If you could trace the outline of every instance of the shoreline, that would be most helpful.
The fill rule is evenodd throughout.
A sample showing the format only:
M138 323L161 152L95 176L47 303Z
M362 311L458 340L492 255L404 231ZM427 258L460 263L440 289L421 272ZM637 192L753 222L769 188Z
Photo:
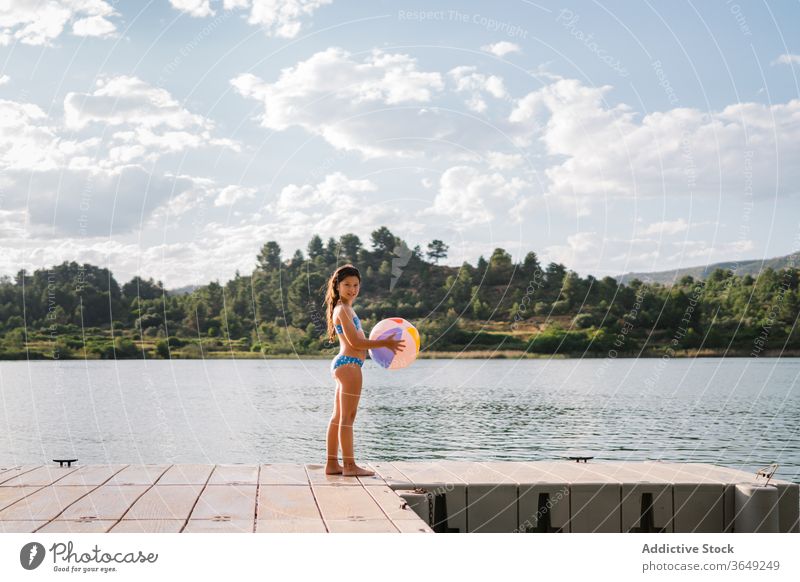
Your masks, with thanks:
M641 353L618 354L613 358L604 353L552 354L529 353L519 350L476 350L465 352L433 351L420 353L417 359L423 360L450 359L555 359L565 360L574 359L611 360L652 359L723 358L751 359L776 358L800 358L800 350L764 350L757 357L744 350L731 350L725 351L706 349L704 350L675 350L669 355L657 350L648 350ZM0 362L73 361L108 361L133 360L161 361L182 360L283 360L312 359L327 360L333 358L337 354L263 354L255 352L220 352L208 352L204 357L184 357L179 354L171 358L107 358L67 357L55 358L36 353L33 357L14 359L0 359Z

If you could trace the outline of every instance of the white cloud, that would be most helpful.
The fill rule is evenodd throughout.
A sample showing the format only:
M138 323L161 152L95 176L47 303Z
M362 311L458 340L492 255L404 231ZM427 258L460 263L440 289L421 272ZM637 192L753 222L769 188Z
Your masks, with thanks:
M326 176L324 180L314 186L310 185L299 186L294 184L290 184L282 189L274 208L279 213L289 213L302 209L314 209L321 211L328 209L348 209L357 210L360 203L363 199L358 194L377 190L377 186L369 180L356 180L350 179L340 172L337 172Z
M499 57L503 57L508 54L516 52L521 52L521 48L517 44L506 41L502 41L497 43L486 45L481 47L481 50L495 55Z
M516 176L509 179L499 173L484 174L469 166L456 166L448 169L441 176L439 190L430 208L421 212L422 216L429 214L445 216L454 221L453 227L457 228L490 222L501 214L514 212L514 206L523 201L523 192L531 186Z
M202 116L193 114L184 109L165 89L157 88L138 78L123 76L96 79L96 90L89 94L71 92L66 95L64 105L66 126L70 129L81 129L91 122L100 122L110 125L132 124L144 127L154 127L163 126L174 129L184 129L197 126L202 127L211 126Z
M242 200L255 198L256 189L244 187L237 185L229 185L221 190L214 203L215 206L227 206L232 205Z
M76 36L93 37L101 37L111 35L116 29L114 24L102 16L94 16L77 20L73 25L73 32Z
M794 64L800 64L800 55L793 54L789 53L786 53L781 55L775 60L771 63L772 65L781 64L785 64L789 65Z
M246 20L249 24L261 27L267 35L284 38L295 38L301 31L304 19L310 18L321 6L331 4L333 0L224 0L223 9L228 10L250 10ZM196 17L204 17L216 14L211 8L209 0L170 0L171 5L176 9Z
M489 167L496 170L511 170L520 167L524 161L522 154L508 154L501 152L491 151L493 152L488 152L487 156Z
M688 230L689 224L682 218L672 221L664 221L652 223L638 231L638 235L672 235Z
M126 126L112 132L109 137L107 165L111 167L139 160L154 161L159 155L209 146L218 146L240 151L240 146L231 139L212 137L213 122L184 108L168 91L153 86L137 77L119 76L107 78L101 78L96 81L96 89L91 93L67 93L64 103L64 116L66 128L73 130L81 130L94 125L103 126Z
M576 271L585 274L592 274L597 277L634 272L660 271L709 263L747 258L749 253L755 248L752 240L710 243L704 240L683 240L666 242L657 238L624 238L606 235L602 236L594 231L580 231L567 236L565 244L547 246L542 253L543 262L559 262Z
M611 86L588 87L576 80L561 79L529 94L518 101L510 116L511 121L527 128L528 134L523 142L544 144L547 154L560 161L549 166L545 173L549 181L548 195L573 204L584 210L595 200L611 197L645 197L687 195L741 195L750 183L755 197L796 192L796 185L800 179L800 126L795 121L800 112L800 99L778 104L740 103L709 114L690 108L677 108L640 117L626 104L608 106L605 100Z
M7 75L0 75L0 86L7 84L10 80L10 77Z
M44 111L34 104L4 100L0 100L0 169L6 172L29 169L39 171L45 171L61 167L67 164L71 156L80 155L95 143L86 141L81 142L63 139L59 134L59 128L49 120Z
M181 201L191 200L188 190L198 188L199 178L173 177L151 172L132 162L137 159L152 160L165 153L214 144L227 144L227 140L219 140L211 137L211 123L180 108L168 94L153 89L137 81L118 84L116 90L101 94L85 95L83 101L74 94L68 94L65 106L66 117L71 116L72 125L66 128L57 120L50 119L36 104L0 100L0 186L3 192L3 209L20 210L27 209L32 229L49 228L53 233L88 236L129 232L167 200L173 199L171 210L180 210ZM105 135L105 125L122 126L119 131ZM116 85L118 78L106 84L100 83L104 90ZM121 99L119 110L113 104L114 99ZM81 137L75 138L72 129L78 129ZM75 108L72 99L86 107ZM118 110L128 111L129 118ZM214 185L214 195L220 190Z
M34 0L14 0L0 5L0 46L18 42L25 44L51 46L53 40L60 36L68 23L72 22L73 35L82 36L93 36L104 37L112 35L116 30L115 25L108 19L119 16L108 2L101 0L49 0L45 2Z
M332 47L282 71L277 81L269 83L251 74L239 75L230 82L242 96L262 102L265 107L258 119L263 127L275 130L284 130L296 126L323 138L336 149L356 151L367 157L435 157L441 155L457 160L472 159L487 149L498 150L508 146L513 135L526 129L502 119L486 124L459 113L437 108L432 102L442 94L445 87L441 73L421 71L415 59L403 54L388 53L375 49L368 56L358 59L340 48ZM486 89L500 95L503 91L502 84L492 80Z
M188 14L193 17L204 17L216 14L211 8L209 0L169 0L172 7L183 12Z
M449 71L448 75L456 84L455 92L467 92L472 94L467 103L468 108L478 113L482 113L487 110L487 105L483 98L483 94L486 93L497 99L502 99L508 96L502 78L494 75L487 76L476 72L476 67L470 66L459 66Z
M57 169L38 171L21 171L5 172L9 183L4 189L4 206L12 210L27 210L31 222L30 227L35 237L45 229L58 235L82 237L119 235L137 229L158 206L194 187L194 181L151 173L138 166L132 165L109 170L95 168L80 170Z

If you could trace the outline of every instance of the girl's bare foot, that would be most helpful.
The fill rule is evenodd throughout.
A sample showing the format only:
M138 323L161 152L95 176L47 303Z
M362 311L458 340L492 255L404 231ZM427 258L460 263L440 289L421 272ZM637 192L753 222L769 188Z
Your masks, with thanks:
M362 468L355 465L346 465L343 467L342 476L373 476L376 472Z
M329 456L327 458L325 474L331 475L332 474L341 474L343 469L342 465L338 461L338 456L334 457Z

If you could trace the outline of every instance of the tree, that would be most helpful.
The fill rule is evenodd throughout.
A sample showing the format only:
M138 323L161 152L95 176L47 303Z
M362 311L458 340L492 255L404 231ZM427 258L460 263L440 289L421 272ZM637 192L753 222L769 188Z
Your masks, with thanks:
M532 251L527 253L523 261L522 270L523 275L529 280L536 278L536 280L541 280L542 275L541 272L541 266L535 252Z
M397 237L395 237L387 227L383 226L371 233L371 240L373 248L378 256L382 259L390 258L394 250L398 243Z
M560 263L550 262L545 272L545 288L549 297L553 301L558 301L560 298L560 293L565 275L566 275L566 267Z
M429 259L434 260L432 261L437 265L439 260L447 257L449 246L444 243L441 240L435 239L427 245L428 250L426 254Z
M511 256L502 248L496 248L490 258L488 268L489 272L487 278L488 284L508 284L511 279L513 271L513 264Z
M585 300L588 289L586 283L581 279L577 273L573 271L569 271L563 282L563 295L570 308L575 308L580 306Z
M296 277L289 287L287 295L287 301L293 325L299 327L306 327L309 323L313 323L313 319L321 317L321 308L324 298L324 286L326 281L320 274L312 272L308 274L302 273Z
M135 276L128 282L123 285L121 291L123 296L127 298L132 298L137 297L143 300L160 298L164 293L163 284L159 280L156 284L152 278L145 280L139 276Z
M274 241L268 241L262 248L257 258L258 262L258 266L262 271L267 272L274 270L279 269L281 265L281 249L278 243Z
M445 292L450 294L450 304L460 311L470 300L473 287L473 281L469 270L465 268L461 268L456 276L448 276L445 283Z
M324 246L322 240L318 234L314 234L311 239L308 245L307 249L308 257L312 260L324 254Z
M353 263L357 262L360 249L361 251L362 244L358 236L349 233L341 236L339 242L339 255L342 260L348 262Z
M330 237L327 242L327 245L325 251L325 259L329 265L335 265L338 261L338 248L336 240L332 237Z

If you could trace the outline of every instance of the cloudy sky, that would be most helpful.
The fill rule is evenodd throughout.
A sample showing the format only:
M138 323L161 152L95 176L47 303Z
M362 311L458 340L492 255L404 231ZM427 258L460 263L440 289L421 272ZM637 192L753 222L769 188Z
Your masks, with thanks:
M367 243L371 231L384 224L413 246L438 238L451 245L448 263L457 265L503 246L518 259L530 250L582 273L599 276L787 254L800 248L800 7L799 3L673 2L405 2L338 0L16 0L0 8L0 275L74 260L109 267L121 282L137 274L163 280L169 288L250 273L262 243L277 239L288 258L316 232L325 238L353 231Z

